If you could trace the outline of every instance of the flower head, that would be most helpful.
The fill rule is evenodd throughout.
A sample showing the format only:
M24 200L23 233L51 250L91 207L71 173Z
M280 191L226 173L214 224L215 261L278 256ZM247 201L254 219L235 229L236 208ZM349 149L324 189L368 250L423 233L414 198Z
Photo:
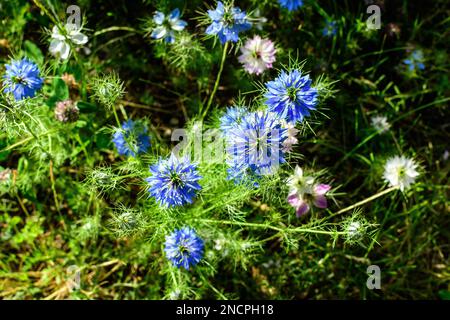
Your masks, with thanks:
M217 4L217 8L214 10L208 10L208 14L212 22L207 28L205 32L209 35L217 35L222 44L228 41L235 42L239 41L239 33L247 30L251 28L251 24L248 20L245 12L238 7L234 7L224 6L222 2L218 0Z
M232 107L228 107L226 111L220 118L220 127L221 131L225 134L232 128L238 125L241 121L242 117L244 117L248 112L245 108L238 106L234 106Z
M424 58L422 50L418 49L416 49L410 54L409 58L404 60L405 61L402 62L408 66L408 70L411 72L415 71L417 69L422 70L426 69L425 68L424 62L423 64Z
M155 39L164 39L168 43L175 43L175 31L182 31L186 27L187 23L186 21L180 19L180 9L176 8L166 17L163 12L156 11L153 17L153 20L156 25L151 34L151 37Z
M35 96L37 90L41 88L43 84L43 79L39 75L39 70L36 64L30 61L25 58L19 60L14 60L9 64L5 64L6 72L4 76L4 80L5 92L9 92L13 94L16 101L26 98Z
M147 129L142 122L138 121L134 121L130 119L122 124L122 128L117 130L116 131L113 136L113 141L120 155L123 155L135 157L137 153L138 154L146 152L151 145L150 138L147 133Z
M201 178L197 171L197 166L191 163L188 158L179 159L173 154L166 160L160 159L157 164L150 166L150 171L153 175L145 180L150 184L149 194L154 197L160 205L168 207L176 206L180 206L188 203L192 203L197 191L202 189L198 182Z
M50 46L49 50L51 54L63 60L67 60L69 58L71 47L71 43L75 45L82 45L88 43L88 37L80 32L82 28L78 28L75 24L66 24L64 28L64 32L62 33L58 26L55 25L52 30Z
M297 216L299 217L307 213L310 209L311 204L318 208L327 208L328 204L327 203L326 194L331 188L331 186L327 184L320 184L316 183L314 178L310 176L304 176L303 171L299 166L296 166L294 173L288 180L287 183L291 189L287 198L289 204L296 209Z
M265 95L266 99L266 104L269 110L276 113L281 117L292 123L303 120L303 118L310 115L310 110L315 110L318 103L318 89L311 87L311 81L308 75L303 76L299 70L292 70L291 72L287 73L283 71L275 80L266 83L267 92Z
M77 121L79 117L79 110L77 106L76 102L73 101L69 99L70 100L61 101L56 104L55 111L55 118L59 121L64 123Z
M395 186L399 187L401 191L408 189L410 185L414 183L419 174L417 170L417 165L412 158L410 159L403 156L396 156L387 160L387 161L384 167L384 172L383 177L385 181L389 183L390 186Z
M248 39L243 47L241 47L241 54L238 59L244 66L245 70L249 73L259 75L263 73L266 69L270 69L275 61L275 56L276 50L274 44L271 40L267 39L263 39L257 35L252 39Z
M287 136L286 131L281 125L281 121L277 118L275 114L268 112L250 112L242 118L241 122L227 132L226 141L227 139L227 151L231 158L229 163L232 167L243 168L249 168L256 173L260 175L273 174L280 164L285 162L283 148L283 143Z
M282 123L282 127L287 129L287 137L285 141L283 143L283 151L287 153L292 152L292 149L294 145L298 143L298 139L296 138L299 131L295 126L294 124L286 122L284 119L281 123Z
M174 230L170 235L166 236L165 248L164 250L168 259L178 268L183 267L187 270L192 266L194 266L202 259L204 251L204 242L197 234L194 229L187 227L182 227L184 228Z
M390 129L390 125L385 116L375 116L371 118L371 124L378 132L382 133L386 132Z
M327 21L325 26L322 30L322 34L325 36L329 36L327 37L333 36L336 34L337 30L337 25L336 21Z
M303 0L278 0L279 3L281 7L288 9L290 11L296 10L297 9L303 5Z

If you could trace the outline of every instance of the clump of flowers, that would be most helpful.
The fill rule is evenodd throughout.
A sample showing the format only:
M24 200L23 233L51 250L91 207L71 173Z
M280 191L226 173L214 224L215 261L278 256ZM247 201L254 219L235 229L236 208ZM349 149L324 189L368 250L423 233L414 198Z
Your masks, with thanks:
M155 39L164 39L168 43L175 43L175 31L182 31L186 27L187 23L186 21L180 19L180 9L176 8L166 17L164 13L157 11L156 12L153 17L153 21L156 25L152 32L150 36Z
M285 162L283 147L283 143L287 137L286 129L282 128L281 122L274 113L260 111L258 112L250 112L242 118L240 123L228 130L226 138L227 144L227 151L230 157L228 164L238 172L243 172L249 169L258 175L264 175L273 174L280 165Z
M312 86L312 82L308 75L302 76L302 73L298 70L293 70L288 73L284 71L274 80L266 83L267 91L265 95L266 101L269 111L275 112L282 118L289 122L296 123L297 121L301 121L306 117L310 115L310 110L315 110L318 103L318 90Z
M79 117L79 110L75 101L69 100L68 100L57 102L55 109L55 118L59 121L64 123L77 121Z
M119 154L122 155L135 157L138 154L146 152L151 145L149 136L147 132L147 129L143 123L139 121L134 121L130 119L122 124L122 129L117 129L113 136L113 141L116 147Z
M337 25L336 21L327 21L324 28L322 29L322 33L323 35L328 37L336 35L337 31Z
M208 10L208 15L212 21L211 25L208 26L205 32L209 35L217 35L222 44L228 41L235 42L239 41L239 33L247 30L251 28L251 24L248 20L245 12L237 7L225 6L221 1L217 1L217 8L214 10Z
M66 24L61 32L60 28L55 25L52 30L51 39L49 50L51 54L58 58L62 60L66 60L69 58L71 50L71 45L85 45L88 41L88 37L81 32L81 28L79 28L74 24Z
M331 189L331 185L316 183L315 178L311 176L305 176L302 169L298 166L296 166L293 175L288 178L287 183L290 188L290 191L287 198L288 203L295 208L297 217L299 217L305 214L309 211L312 204L318 208L327 208L328 204L327 205L326 193Z
M151 196L155 198L158 203L162 206L168 207L181 206L192 202L196 195L197 191L201 190L201 185L197 182L202 178L198 173L196 164L192 164L187 157L179 159L172 153L168 159L160 159L159 162L154 165L150 166L150 171L153 175L145 180L149 183L149 192Z
M3 78L4 82L5 92L12 93L16 101L23 100L21 99L34 97L36 93L43 85L43 79L40 75L40 72L36 64L25 58L18 60L14 60L9 64L5 64L6 72Z
M288 9L289 11L293 11L297 9L303 5L303 0L278 0L279 3L281 7Z
M407 65L409 71L412 72L416 71L417 69L419 70L423 70L425 69L423 52L419 49L415 49L417 50L412 51L409 57L402 62L406 65Z
M243 64L244 68L248 73L253 74L260 75L266 70L272 68L272 64L276 60L275 56L276 50L273 42L268 39L264 39L257 35L252 38L253 39L248 39L243 47L240 49L242 54L238 58L239 62Z
M204 252L204 242L197 234L195 230L189 227L183 227L183 228L174 230L170 235L166 236L165 246L164 250L168 259L172 262L173 265L179 268L182 267L187 270L199 263L203 256Z
M383 133L387 132L390 128L390 125L385 116L375 116L371 118L371 123L372 127L376 129L378 132Z
M398 187L402 191L410 187L410 185L414 183L419 174L417 170L418 166L413 159L407 158L404 156L395 156L389 159L388 159L384 167L384 172L383 177L385 181L389 183L390 186Z

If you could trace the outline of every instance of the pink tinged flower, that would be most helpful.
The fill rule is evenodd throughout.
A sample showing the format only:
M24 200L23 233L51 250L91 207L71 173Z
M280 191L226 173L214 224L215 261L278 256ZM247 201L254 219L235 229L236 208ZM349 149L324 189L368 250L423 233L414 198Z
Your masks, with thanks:
M312 198L312 201L315 207L323 209L328 207L325 195L331 188L331 186L326 184L318 184L314 186L312 196L306 193L302 195L295 191L291 192L288 196L287 200L290 205L295 208L297 217L300 217L305 214L310 210L310 206L307 200Z
M293 146L297 144L298 143L298 139L296 137L299 132L299 130L295 128L295 124L289 123L284 120L283 119L282 126L283 128L287 129L287 138L283 143L283 152L287 153L292 152L293 148Z
M303 201L302 202L296 209L296 216L299 217L300 217L305 214L310 210L310 208L307 202Z
M257 35L251 39L247 40L245 44L241 49L241 54L238 58L239 62L243 64L244 68L248 73L253 74L259 75L263 73L266 69L272 68L272 64L276 60L275 56L276 50L274 44L271 40L267 39L263 39Z
M296 213L297 217L299 217L305 214L309 211L310 208L307 202L300 198L297 192L293 192L288 196L287 200L290 205L296 209Z
M300 202L300 200L296 192L294 192L289 195L287 199L288 202L291 206L295 207L299 206Z
M326 184L319 184L314 187L314 195L313 193L314 201L314 205L319 208L327 208L327 200L325 196L325 195L331 188L331 186Z

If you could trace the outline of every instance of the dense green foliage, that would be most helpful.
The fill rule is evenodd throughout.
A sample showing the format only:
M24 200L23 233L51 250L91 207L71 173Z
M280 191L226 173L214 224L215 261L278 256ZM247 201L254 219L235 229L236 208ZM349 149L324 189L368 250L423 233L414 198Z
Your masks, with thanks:
M0 75L11 60L27 57L38 65L46 80L37 97L14 103L3 89L0 96L0 297L6 299L332 299L445 299L450 297L448 180L450 165L448 157L449 125L449 11L445 0L428 2L391 0L375 1L381 8L381 30L366 29L366 1L308 1L293 13L281 8L276 0L235 0L235 4L254 17L256 8L267 21L259 31L256 27L240 34L242 42L256 33L271 39L277 46L275 67L259 76L247 74L238 61L240 42L225 46L205 33L207 8L216 7L213 0L127 1L81 0L76 3L82 11L83 32L90 40L75 50L67 61L60 61L49 53L51 29L67 20L66 8L73 3L54 0L14 1L0 0ZM177 144L169 139L176 128L186 128L194 138L204 114L203 129L216 128L226 106L238 104L256 110L262 109L264 84L276 77L279 70L297 68L307 71L320 91L320 106L307 120L297 125L299 142L275 176L263 177L258 188L227 180L226 163L198 159L202 189L192 205L165 209L148 196L146 181L150 166ZM313 210L299 219L286 200L289 191L286 182L297 164L333 187L326 210ZM205 242L204 258L196 267L186 270L173 267L163 254L165 235L185 225L194 227ZM117 127L126 119L143 119L153 143L147 153L136 157L119 156L111 138ZM389 187L383 179L383 166L389 157L402 154L418 162L420 175L411 187L403 192ZM153 12L166 12L179 7L188 25L171 45L151 38ZM55 120L55 103L68 99L79 102L80 119L69 124ZM379 265L381 272L381 289L369 290L366 285L369 265ZM410 71L404 61L416 49L423 50L425 69ZM392 127L385 133L371 127L371 117L383 114ZM364 226L364 234L356 239L349 236L346 227L355 220ZM321 33L327 19L337 21L336 35L327 38ZM210 109L208 105L224 57L224 67ZM80 276L80 288L73 288L74 273ZM203 141L204 149L212 146L211 141Z

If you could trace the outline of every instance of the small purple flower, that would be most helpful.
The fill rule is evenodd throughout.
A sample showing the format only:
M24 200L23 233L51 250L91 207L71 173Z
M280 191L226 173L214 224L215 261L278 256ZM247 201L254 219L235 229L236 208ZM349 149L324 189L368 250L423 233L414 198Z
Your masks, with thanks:
M202 259L204 251L204 242L197 234L193 228L185 227L173 231L170 235L166 236L165 246L164 250L168 259L172 262L173 265L179 268L184 267L187 271L192 266L194 266Z
M16 101L22 100L22 99L35 96L37 90L41 88L43 84L43 79L40 75L40 73L37 65L25 58L21 60L14 60L9 64L5 64L6 72L4 76L4 80L5 92L9 92L13 94Z
M211 25L206 28L206 34L211 35L217 35L222 44L228 41L235 42L239 41L239 33L247 30L251 28L251 24L248 20L245 12L237 7L232 7L224 6L222 2L218 0L217 4L217 8L214 10L208 10L208 14L212 21Z
M241 54L238 59L240 63L244 64L244 69L249 73L259 75L263 73L267 69L272 68L272 64L276 60L275 56L276 50L274 44L271 40L267 39L263 39L257 35L252 38L253 39L248 39L243 47L241 47Z

